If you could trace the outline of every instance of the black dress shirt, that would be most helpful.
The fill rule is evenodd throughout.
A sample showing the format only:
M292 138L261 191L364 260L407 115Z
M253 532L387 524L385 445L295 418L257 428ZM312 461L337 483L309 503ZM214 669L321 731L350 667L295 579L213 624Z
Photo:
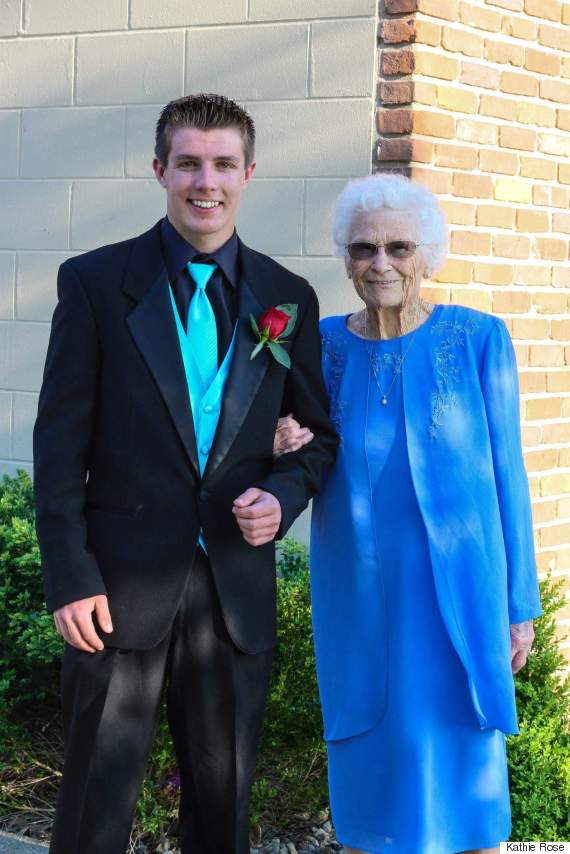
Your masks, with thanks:
M176 303L184 328L186 328L188 307L196 288L195 284L187 269L186 264L213 261L218 265L209 281L206 290L214 312L216 320L218 343L218 366L222 363L231 342L238 313L239 296L238 291L240 272L237 234L235 231L228 241L214 252L206 255L198 251L180 235L165 216L161 225L161 239L163 256Z

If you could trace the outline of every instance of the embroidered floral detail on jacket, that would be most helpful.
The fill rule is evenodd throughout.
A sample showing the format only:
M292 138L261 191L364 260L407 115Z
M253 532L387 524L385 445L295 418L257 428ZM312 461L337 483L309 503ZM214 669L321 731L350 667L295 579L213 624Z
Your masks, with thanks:
M329 410L330 418L335 427L342 444L342 437L343 421L346 409L346 402L340 398L340 390L345 367L346 355L336 336L329 332L321 333L322 349L323 371L327 380L327 387L329 398Z
M444 422L446 414L457 402L455 387L460 380L457 353L458 349L464 347L467 335L471 334L478 328L478 324L473 320L468 320L465 324L450 320L440 320L431 327L430 334L440 334L445 335L434 351L437 390L431 393L431 419L428 429L430 438L436 438L439 428Z

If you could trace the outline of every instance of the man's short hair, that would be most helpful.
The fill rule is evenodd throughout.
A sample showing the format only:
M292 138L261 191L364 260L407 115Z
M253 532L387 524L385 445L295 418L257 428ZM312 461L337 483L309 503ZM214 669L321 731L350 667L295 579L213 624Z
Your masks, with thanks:
M172 134L177 128L188 127L206 130L217 128L236 128L242 137L246 167L254 160L255 130L252 118L235 102L221 95L201 93L180 98L169 102L162 110L156 126L155 155L163 166L167 165L171 144Z

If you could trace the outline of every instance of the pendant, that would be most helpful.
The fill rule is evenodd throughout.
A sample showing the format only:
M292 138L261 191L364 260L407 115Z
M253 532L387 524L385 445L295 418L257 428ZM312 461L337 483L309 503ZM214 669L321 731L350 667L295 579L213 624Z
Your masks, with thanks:
M385 395L383 395L381 399L381 404L384 406L386 406L388 402L387 396Z

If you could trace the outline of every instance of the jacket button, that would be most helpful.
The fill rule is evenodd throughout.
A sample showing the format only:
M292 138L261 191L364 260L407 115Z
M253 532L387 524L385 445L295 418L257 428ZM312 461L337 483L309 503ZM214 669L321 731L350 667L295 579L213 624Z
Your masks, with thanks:
M206 444L205 444L201 447L200 451L203 455L207 455L209 453L210 449L210 447Z

